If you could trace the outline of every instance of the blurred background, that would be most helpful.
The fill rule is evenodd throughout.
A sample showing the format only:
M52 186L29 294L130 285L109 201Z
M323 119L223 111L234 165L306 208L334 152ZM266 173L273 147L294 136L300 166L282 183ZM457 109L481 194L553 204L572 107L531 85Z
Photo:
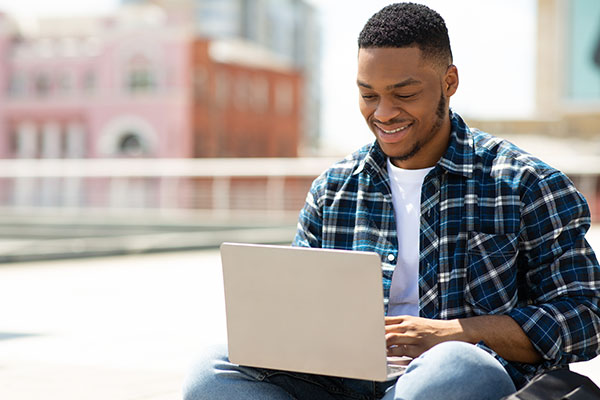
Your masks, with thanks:
M293 239L296 219L312 180L332 163L373 139L359 112L355 79L358 34L368 17L390 2L349 0L110 0L80 1L0 0L0 305L0 352L1 398L36 398L56 390L56 398L173 399L198 343L224 337L218 253L214 250L223 240L287 244ZM439 12L447 22L461 86L450 104L470 125L508 139L566 173L587 198L596 224L600 219L600 3L596 0L421 0ZM600 246L598 230L592 227L591 243ZM73 380L79 381L78 389L67 390Z
M264 241L290 242L296 217L312 179L335 160L372 140L358 110L356 87L356 39L364 21L388 1L280 0L103 0L88 4L69 1L0 1L0 118L0 262L210 246L244 229L261 229ZM510 139L568 174L588 199L594 216L599 215L600 130L600 3L593 0L430 1L425 3L438 10L447 22L462 83L451 105L473 126Z

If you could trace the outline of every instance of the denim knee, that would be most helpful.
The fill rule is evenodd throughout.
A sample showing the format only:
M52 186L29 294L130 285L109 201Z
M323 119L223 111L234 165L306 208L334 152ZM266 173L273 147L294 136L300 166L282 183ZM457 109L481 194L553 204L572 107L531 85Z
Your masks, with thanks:
M205 349L191 368L185 379L183 387L183 400L200 400L206 398L215 386L217 378L215 372L216 364L220 362L228 362L226 345L215 345Z
M411 363L403 376L399 378L394 389L394 398L403 400L443 398L449 400L456 399L467 400L471 399L482 400L492 400L501 398L516 391L515 387L510 377L503 367L493 356L474 345L462 342L444 342L432 348Z
M240 398L251 400L261 400L265 399L280 400L288 400L292 398L281 387L264 381L265 375L265 370L233 364L228 359L226 346L220 345L207 348L194 364L184 382L183 395L183 400L226 400Z

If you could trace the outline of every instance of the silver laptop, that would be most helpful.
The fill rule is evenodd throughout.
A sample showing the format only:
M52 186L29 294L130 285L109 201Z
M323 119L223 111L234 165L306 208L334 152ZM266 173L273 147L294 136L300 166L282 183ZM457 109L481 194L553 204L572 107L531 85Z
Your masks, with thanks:
M221 247L226 310L229 358L231 362L242 365L368 380L383 381L399 376L405 369L406 360L388 360L386 353L383 295L380 258L376 253L248 244L223 243Z

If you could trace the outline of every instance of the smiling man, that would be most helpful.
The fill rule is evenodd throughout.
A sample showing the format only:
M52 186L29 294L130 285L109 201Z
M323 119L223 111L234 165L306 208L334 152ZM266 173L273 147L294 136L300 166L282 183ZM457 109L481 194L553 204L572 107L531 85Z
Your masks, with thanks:
M433 59L429 62L421 49L417 47L396 48L392 47L364 47L359 50L358 62L359 66L357 83L360 91L360 109L365 119L376 137L380 147L396 166L406 169L418 169L433 166L443 155L448 145L450 126L448 115L448 100L456 91L458 84L458 73L449 56L446 63L440 64Z
M280 399L470 399L485 400L500 399L515 392L538 373L597 356L600 345L600 269L595 255L584 237L591 223L585 200L565 175L503 140L471 128L448 106L459 85L459 73L453 62L447 29L441 16L424 5L401 3L385 7L368 20L358 39L358 83L360 109L376 140L333 166L314 181L300 216L294 245L377 252L381 257L386 313L386 337L389 355L413 358L406 371L399 379L382 383L277 371L265 371L232 365L221 355L218 362L205 362L188 382L187 399L213 398Z

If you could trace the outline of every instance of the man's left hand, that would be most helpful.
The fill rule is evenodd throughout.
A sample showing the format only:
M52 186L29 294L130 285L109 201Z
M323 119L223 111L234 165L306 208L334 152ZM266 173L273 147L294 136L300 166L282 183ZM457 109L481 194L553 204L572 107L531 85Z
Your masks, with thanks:
M474 344L482 341L499 355L507 360L533 364L541 362L542 358L522 329L509 315L485 315L467 318L450 320L437 320L411 316L397 316L385 318L386 339L388 351L388 356L406 356L415 358L439 343L447 341L461 341Z
M385 318L386 339L388 351L388 356L405 356L416 358L432 347L442 342L454 340L461 340L463 331L461 325L458 320L436 320L410 316L395 316Z

